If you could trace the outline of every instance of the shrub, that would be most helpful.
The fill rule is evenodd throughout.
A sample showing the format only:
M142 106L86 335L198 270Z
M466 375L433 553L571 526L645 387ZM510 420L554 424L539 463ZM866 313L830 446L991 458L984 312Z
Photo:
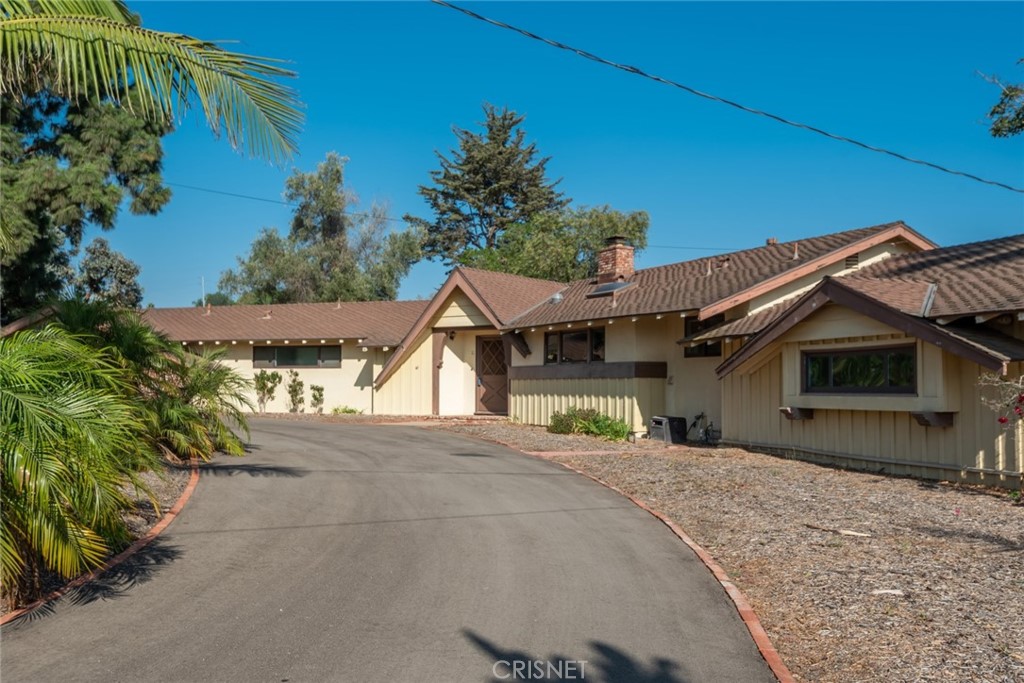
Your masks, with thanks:
M324 387L319 385L310 385L311 393L311 399L310 406L316 413L321 414L323 413L324 398Z
M305 400L304 397L304 382L300 380L298 372L294 370L288 370L289 381L286 387L289 397L288 410L292 413L303 412Z
M262 370L254 376L254 382L258 406L261 413L265 413L266 404L274 399L276 388L282 381L282 376L277 371L269 372Z
M630 432L629 425L625 422L601 413L591 408L583 409L572 406L563 413L555 412L551 417L549 422L548 431L552 433L567 434L585 434L613 440L625 440Z
M346 405L344 406L337 406L333 408L331 412L335 415L346 414L362 414L364 410L357 409Z

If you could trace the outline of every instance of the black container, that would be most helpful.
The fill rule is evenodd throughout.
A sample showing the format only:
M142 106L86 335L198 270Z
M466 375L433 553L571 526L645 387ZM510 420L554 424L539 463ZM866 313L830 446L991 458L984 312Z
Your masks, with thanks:
M649 430L649 438L653 440L663 441L667 443L676 444L681 444L686 442L687 421L685 417L657 416L651 418L651 422Z

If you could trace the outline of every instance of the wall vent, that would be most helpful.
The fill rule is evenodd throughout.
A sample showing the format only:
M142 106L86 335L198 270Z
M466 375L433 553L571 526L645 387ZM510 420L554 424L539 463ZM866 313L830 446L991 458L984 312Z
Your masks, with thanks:
M844 267L846 269L855 269L859 267L859 253L846 257Z

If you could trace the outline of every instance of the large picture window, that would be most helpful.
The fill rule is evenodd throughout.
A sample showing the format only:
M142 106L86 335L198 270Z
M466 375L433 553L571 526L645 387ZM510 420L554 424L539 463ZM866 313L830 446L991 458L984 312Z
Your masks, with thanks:
M803 390L807 393L907 394L917 394L916 373L916 351L914 345L901 347L813 352L804 352L803 357Z
M724 322L724 315L720 314L701 321L695 317L689 317L685 319L684 326L685 336L690 337L712 328ZM695 346L684 346L684 358L703 357L719 357L723 354L721 341L712 343L702 343Z
M253 346L253 365L258 368L275 367L309 367L336 368L341 366L341 346L292 346Z
M605 328L588 328L579 330L547 333L545 337L545 364L565 363L564 364L601 362L605 361Z

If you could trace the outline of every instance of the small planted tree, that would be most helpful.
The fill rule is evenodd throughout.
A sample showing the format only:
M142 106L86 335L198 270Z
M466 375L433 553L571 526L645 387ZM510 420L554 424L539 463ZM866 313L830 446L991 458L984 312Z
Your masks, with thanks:
M323 414L324 398L324 387L317 385L310 385L311 393L311 398L310 407L318 414Z
M1009 430L1019 423L1024 422L1024 375L1015 378L1011 377L1003 377L993 374L985 374L979 381L979 386L987 388L986 395L982 400L984 404L997 413L997 420L1003 428Z
M288 370L289 381L286 387L289 397L288 410L292 413L303 412L305 400L304 395L304 382L300 380L298 372L294 370Z
M282 376L277 371L269 372L262 370L254 376L254 384L257 397L257 402L260 413L266 412L266 404L274 399L277 386L282 382Z

